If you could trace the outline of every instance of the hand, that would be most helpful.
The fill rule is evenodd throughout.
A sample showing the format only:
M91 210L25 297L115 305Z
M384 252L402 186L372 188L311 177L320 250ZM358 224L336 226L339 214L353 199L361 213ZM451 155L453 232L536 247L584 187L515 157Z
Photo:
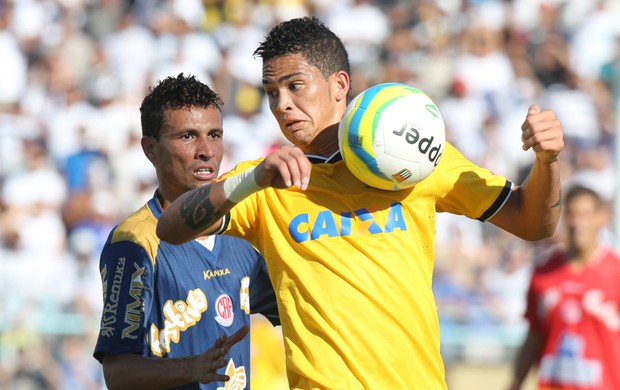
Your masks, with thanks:
M563 137L563 133L560 121L556 118L555 113L549 110L541 110L537 104L530 106L525 120L521 127L522 133L521 139L523 143L523 150L533 149L538 159L545 162L552 162L557 160L560 153L564 146Z
M302 190L306 190L309 182L311 168L311 164L309 160L298 147L283 146L270 154L257 167L255 173L255 179L258 185L262 187L288 188L294 185Z
M249 333L249 326L245 325L230 336L222 336L216 340L211 348L203 354L197 356L193 370L196 376L196 381L202 383L208 383L218 381L224 382L230 380L230 376L223 374L218 374L217 370L226 366L227 363L226 356L232 346L233 346L243 339Z

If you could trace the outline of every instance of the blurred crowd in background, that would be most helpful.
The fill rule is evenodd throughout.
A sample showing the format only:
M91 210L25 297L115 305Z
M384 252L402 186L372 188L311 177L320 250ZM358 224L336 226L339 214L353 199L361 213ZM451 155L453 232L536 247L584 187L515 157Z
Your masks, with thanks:
M390 81L408 83L426 92L439 106L445 121L448 139L472 160L518 183L525 178L535 155L521 150L520 127L531 103L554 110L564 126L566 147L561 157L563 183L581 182L600 192L612 208L616 183L614 146L620 100L620 2L612 0L174 0L0 0L0 389L103 389L100 364L92 356L101 310L101 285L97 264L100 250L111 228L154 194L156 174L140 148L139 105L149 86L170 75L194 74L223 96L226 153L221 174L242 160L257 158L285 142L267 107L261 85L261 63L251 55L272 25L281 21L305 15L316 15L346 42L352 65L353 96L370 85ZM488 224L444 214L438 215L435 290L442 331L442 347L447 366L456 361L507 362L527 329L522 317L532 264L561 236L534 244L518 240ZM281 365L265 359L253 369L255 389L268 388L269 373L281 374ZM272 351L278 329L257 329L253 337L257 347ZM606 238L613 244L612 224Z

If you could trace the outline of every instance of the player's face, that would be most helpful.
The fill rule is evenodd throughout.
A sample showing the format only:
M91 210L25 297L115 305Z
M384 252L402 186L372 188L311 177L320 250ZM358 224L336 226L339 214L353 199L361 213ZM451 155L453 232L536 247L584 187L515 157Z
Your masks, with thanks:
M605 216L604 211L591 196L584 195L573 198L571 202L566 205L566 225L568 233L568 238L572 247L582 250L586 250L594 248L598 245L598 236L605 223Z
M348 90L348 76L338 73L326 79L316 66L311 65L300 53L277 57L264 63L263 70L263 86L268 97L270 109L277 121L284 136L292 143L307 152L320 145L311 146L311 144L322 131L339 123L346 107L346 94Z
M210 182L217 177L223 156L223 129L221 112L216 108L212 107L204 108L193 107L189 108L166 110L164 116L165 122L158 141L150 137L143 137L142 144L146 155L156 168L159 184L159 188L166 200L172 200L188 190L199 187Z

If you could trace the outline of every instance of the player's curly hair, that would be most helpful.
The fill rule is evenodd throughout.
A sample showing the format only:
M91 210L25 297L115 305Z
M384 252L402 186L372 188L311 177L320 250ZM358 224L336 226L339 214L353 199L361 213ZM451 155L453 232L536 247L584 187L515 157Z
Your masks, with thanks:
M255 57L262 57L263 63L280 56L290 54L302 54L309 63L317 67L326 78L337 72L342 70L350 74L350 66L348 54L340 38L327 27L317 17L305 17L288 20L277 25L268 33L265 39L253 53Z
M157 86L149 88L149 93L143 100L140 108L142 132L143 136L148 136L159 140L161 130L164 125L164 112L168 109L176 109L190 107L197 107L202 108L213 107L217 108L221 113L223 102L219 95L208 86L200 81L193 75L185 76L182 72L176 77L170 76L163 80L158 81Z

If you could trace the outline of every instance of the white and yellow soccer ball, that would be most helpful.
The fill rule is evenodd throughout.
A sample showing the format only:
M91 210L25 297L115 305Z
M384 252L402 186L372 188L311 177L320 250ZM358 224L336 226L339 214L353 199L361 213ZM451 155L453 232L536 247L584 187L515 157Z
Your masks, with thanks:
M373 86L360 93L349 103L339 126L339 146L345 164L358 179L368 185L379 189L395 191L410 188L431 174L441 159L445 142L445 127L443 119L437 106L424 92L409 85L398 83L386 83Z

